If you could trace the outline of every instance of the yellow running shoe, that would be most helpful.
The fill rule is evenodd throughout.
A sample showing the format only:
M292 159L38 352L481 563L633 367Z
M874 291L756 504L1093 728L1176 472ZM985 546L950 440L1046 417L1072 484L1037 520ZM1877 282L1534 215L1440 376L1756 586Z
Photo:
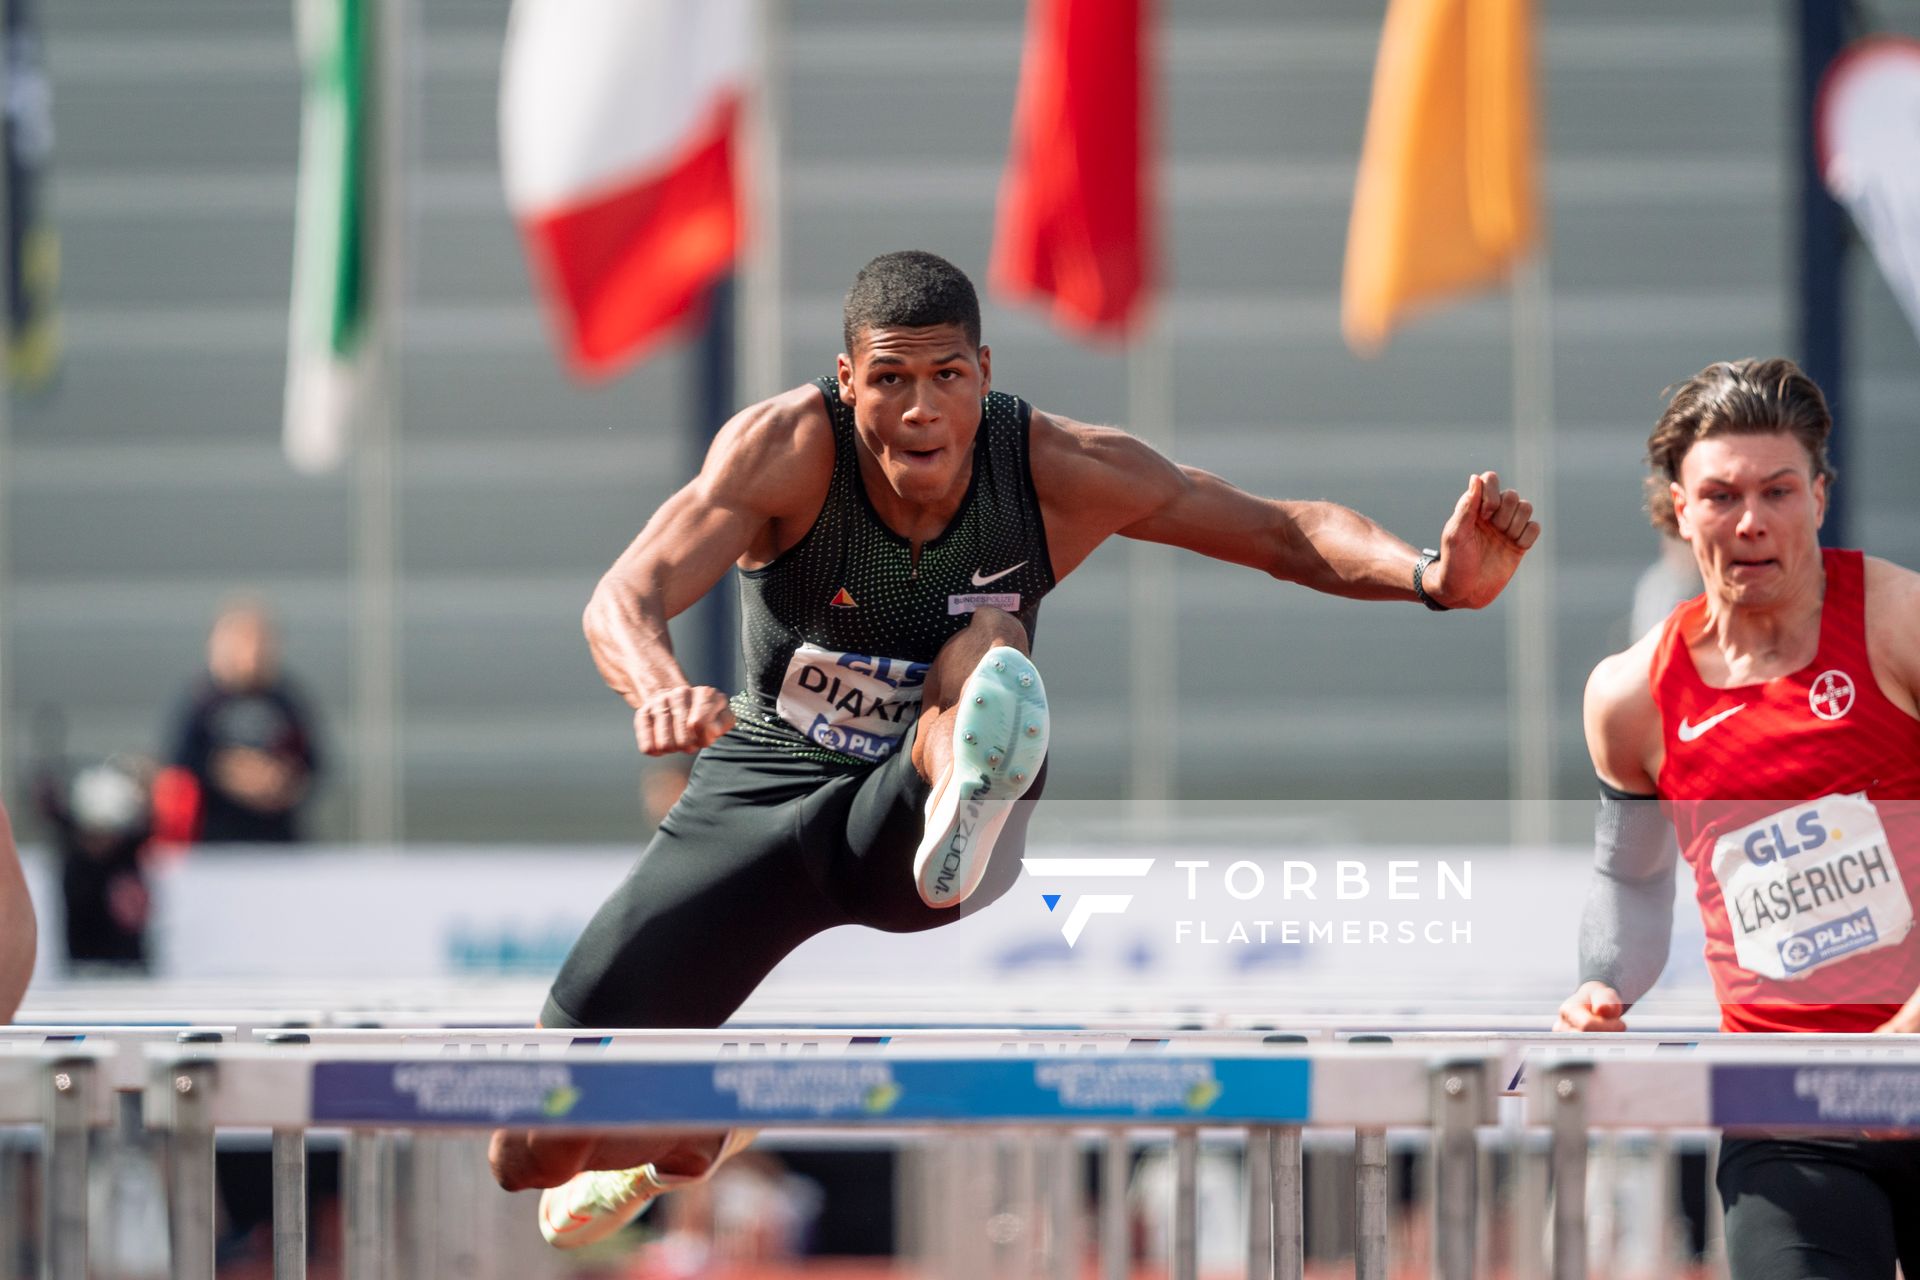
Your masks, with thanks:
M651 1163L627 1170L589 1170L575 1176L566 1183L542 1192L539 1210L541 1233L549 1244L561 1249L576 1249L604 1240L634 1220L654 1199L665 1192L706 1180L728 1159L751 1143L758 1130L738 1129L729 1131L717 1155L704 1174L692 1175L660 1174Z

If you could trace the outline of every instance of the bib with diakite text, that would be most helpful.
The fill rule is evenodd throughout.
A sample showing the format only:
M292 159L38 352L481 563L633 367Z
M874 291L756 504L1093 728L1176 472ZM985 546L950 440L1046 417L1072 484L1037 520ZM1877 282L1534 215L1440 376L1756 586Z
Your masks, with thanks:
M892 756L919 714L929 664L884 657L834 651L806 643L795 649L785 673L777 703L777 713L809 740L832 751L876 763Z

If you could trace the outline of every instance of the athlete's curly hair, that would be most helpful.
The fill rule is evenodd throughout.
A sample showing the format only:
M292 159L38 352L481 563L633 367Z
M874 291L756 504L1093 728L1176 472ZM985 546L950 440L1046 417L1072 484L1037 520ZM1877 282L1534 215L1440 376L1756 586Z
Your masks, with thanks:
M1807 449L1815 476L1824 477L1830 487L1838 476L1828 457L1827 442L1833 422L1820 388L1790 358L1774 358L1716 362L1687 380L1666 389L1669 401L1647 442L1647 461L1651 471L1645 483L1647 509L1653 526L1669 536L1679 532L1668 485L1678 482L1682 461L1695 442L1714 435L1790 433Z
M926 251L910 250L884 254L871 260L858 273L846 297L843 312L843 336L846 353L853 354L858 336L867 329L917 327L945 324L959 324L971 344L978 349L981 338L980 308L975 290L967 276L945 259Z

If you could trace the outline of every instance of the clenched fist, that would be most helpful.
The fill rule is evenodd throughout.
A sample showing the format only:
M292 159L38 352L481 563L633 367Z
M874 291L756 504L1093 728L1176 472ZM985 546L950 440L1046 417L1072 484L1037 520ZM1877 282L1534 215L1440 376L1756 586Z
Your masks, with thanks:
M1625 1005L1617 991L1601 981L1587 981L1560 1006L1553 1029L1557 1031L1596 1032L1617 1032L1626 1030L1624 1019Z
M652 756L697 752L731 729L735 722L726 695L716 688L680 686L649 696L636 711L634 719L637 744L642 753Z
M1533 506L1516 491L1500 489L1498 473L1490 471L1472 475L1443 531L1439 545L1440 559L1425 574L1422 583L1428 594L1447 607L1477 609L1484 607L1499 595L1541 533L1541 525L1532 519Z

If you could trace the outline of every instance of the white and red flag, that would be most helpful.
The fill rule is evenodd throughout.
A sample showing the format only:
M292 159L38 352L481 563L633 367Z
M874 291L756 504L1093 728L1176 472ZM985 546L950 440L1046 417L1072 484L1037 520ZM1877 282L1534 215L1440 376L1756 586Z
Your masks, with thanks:
M1816 105L1817 160L1828 191L1848 209L1915 330L1920 335L1920 41L1900 36L1874 36L1858 42L1840 54L1826 73Z
M502 72L501 147L506 194L574 370L604 377L637 358L699 304L706 286L730 269L741 233L734 151L750 67L750 0L515 0Z

